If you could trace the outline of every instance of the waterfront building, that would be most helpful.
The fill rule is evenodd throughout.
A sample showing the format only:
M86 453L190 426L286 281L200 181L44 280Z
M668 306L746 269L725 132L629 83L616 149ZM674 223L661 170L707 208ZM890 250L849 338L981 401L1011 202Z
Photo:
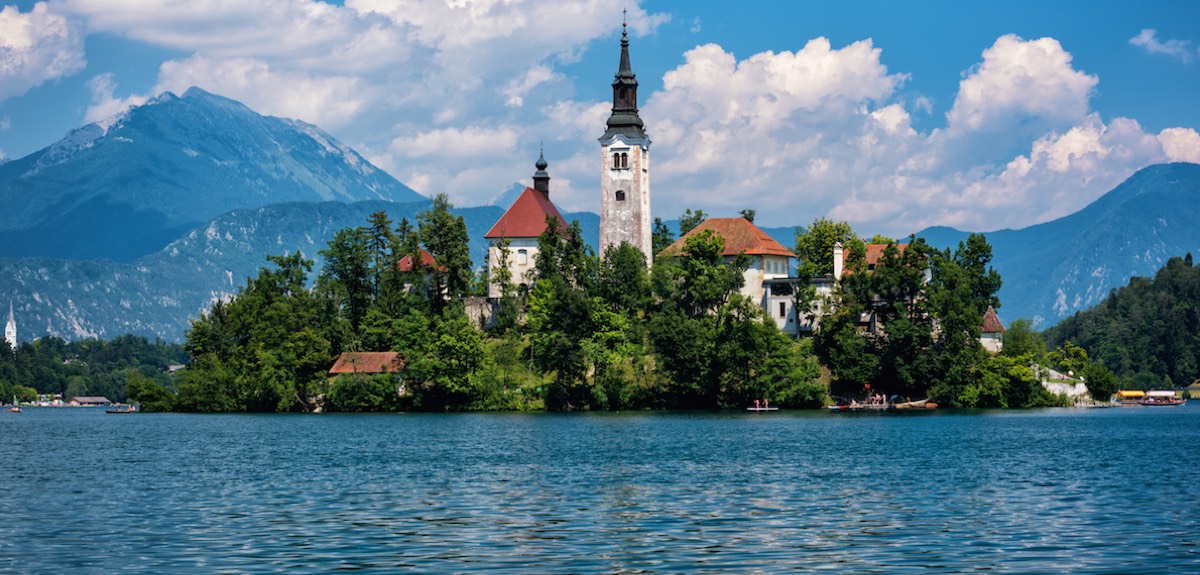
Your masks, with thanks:
M993 306L989 306L984 315L981 329L980 342L986 350L992 353L998 353L1002 350L1003 344L1003 335L1006 330Z
M687 239L709 230L724 238L723 258L726 263L732 263L741 253L750 257L750 266L743 272L744 280L740 292L765 309L779 328L790 333L795 333L796 328L793 298L789 289L794 283L789 277L792 258L797 256L765 232L743 217L730 218L711 218L702 222L662 251L659 257L673 257L683 255Z

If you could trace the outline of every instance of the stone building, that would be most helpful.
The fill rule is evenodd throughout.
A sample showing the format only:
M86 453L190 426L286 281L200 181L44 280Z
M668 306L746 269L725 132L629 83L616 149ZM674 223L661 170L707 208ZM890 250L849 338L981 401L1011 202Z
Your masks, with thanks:
M653 257L651 204L650 199L650 141L638 112L637 88L638 83L630 64L628 36L623 23L619 67L612 84L613 102L605 133L599 138L601 149L601 178L600 235L599 248L601 257L607 248L626 242L641 250L650 264Z

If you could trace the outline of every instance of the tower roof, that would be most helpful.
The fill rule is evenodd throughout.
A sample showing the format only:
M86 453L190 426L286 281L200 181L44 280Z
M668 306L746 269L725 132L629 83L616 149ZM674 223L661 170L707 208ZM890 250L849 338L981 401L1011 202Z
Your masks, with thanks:
M662 251L660 255L669 257L682 255L687 238L710 229L723 237L725 242L723 256L735 256L741 253L749 255L771 255L789 257L796 257L792 252L751 222L741 217L735 218L712 218L705 220Z
M487 239L514 238L537 238L546 228L546 218L548 214L554 216L563 228L567 228L567 223L547 195L532 188L526 187L521 194L505 213L484 236Z
M619 134L634 140L648 140L644 130L644 123L638 114L637 97L638 82L630 64L629 44L626 26L623 21L620 56L618 70L612 83L613 93L613 103L612 112L607 122L607 129L600 141L608 140Z
M981 333L1004 333L1006 330L999 318L997 313L992 306L989 306L984 315L982 324Z

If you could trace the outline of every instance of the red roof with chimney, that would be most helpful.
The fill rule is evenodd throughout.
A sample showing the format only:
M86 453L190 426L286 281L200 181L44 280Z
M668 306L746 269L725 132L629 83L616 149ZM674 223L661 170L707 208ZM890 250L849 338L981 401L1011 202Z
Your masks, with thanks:
M989 306L984 315L982 324L981 333L985 334L992 333L1005 333L1006 329L1001 322L997 313L992 306Z
M419 250L420 261L420 267L428 269L436 267L437 263L435 258L430 253L423 249ZM397 265L398 270L402 272L409 272L413 271L413 259L411 255L406 255L400 259ZM442 271L445 271L445 268L438 268Z
M725 243L722 256L735 256L743 252L749 255L771 255L789 257L797 256L751 222L741 217L736 218L711 218L704 221L662 251L660 255L669 257L682 255L687 238L710 229L724 238Z
M868 270L873 270L875 265L882 259L884 252L888 246L894 244L873 244L865 244L865 261ZM846 248L843 252L842 259L843 259L842 266L844 275L852 272L849 267L848 260L850 253L850 249ZM903 254L909 244L895 244L898 254Z
M558 220L561 227L565 230L569 225L545 193L526 187L514 203L487 233L484 237L488 239L515 238L537 238L546 228L546 215L552 215Z
M365 374L388 373L398 372L403 368L405 363L398 352L344 352L338 358L328 373L332 375L361 373Z

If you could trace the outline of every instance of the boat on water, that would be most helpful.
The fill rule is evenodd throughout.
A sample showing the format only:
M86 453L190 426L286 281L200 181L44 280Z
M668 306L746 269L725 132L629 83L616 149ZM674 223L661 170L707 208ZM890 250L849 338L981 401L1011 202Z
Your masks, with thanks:
M754 406L745 408L747 411L756 412L777 411L780 409L777 407L752 407Z
M1113 403L1123 407L1136 407L1141 406L1146 397L1145 392L1140 390L1119 390L1113 399Z
M1185 404L1187 400L1180 397L1176 397L1175 392L1170 390L1152 390L1147 393L1141 404L1150 407L1170 407L1181 406Z
M128 406L118 407L115 409L106 409L105 412L109 414L121 414L136 413L137 411L135 407L131 405Z
M840 402L827 408L832 412L857 412L866 411L883 412L909 410L934 409L938 405L926 399L912 401L898 396L894 396L889 399L876 398L861 402L852 399L847 402Z
M18 406L13 406L9 408L9 412L12 413L22 413L22 409Z

